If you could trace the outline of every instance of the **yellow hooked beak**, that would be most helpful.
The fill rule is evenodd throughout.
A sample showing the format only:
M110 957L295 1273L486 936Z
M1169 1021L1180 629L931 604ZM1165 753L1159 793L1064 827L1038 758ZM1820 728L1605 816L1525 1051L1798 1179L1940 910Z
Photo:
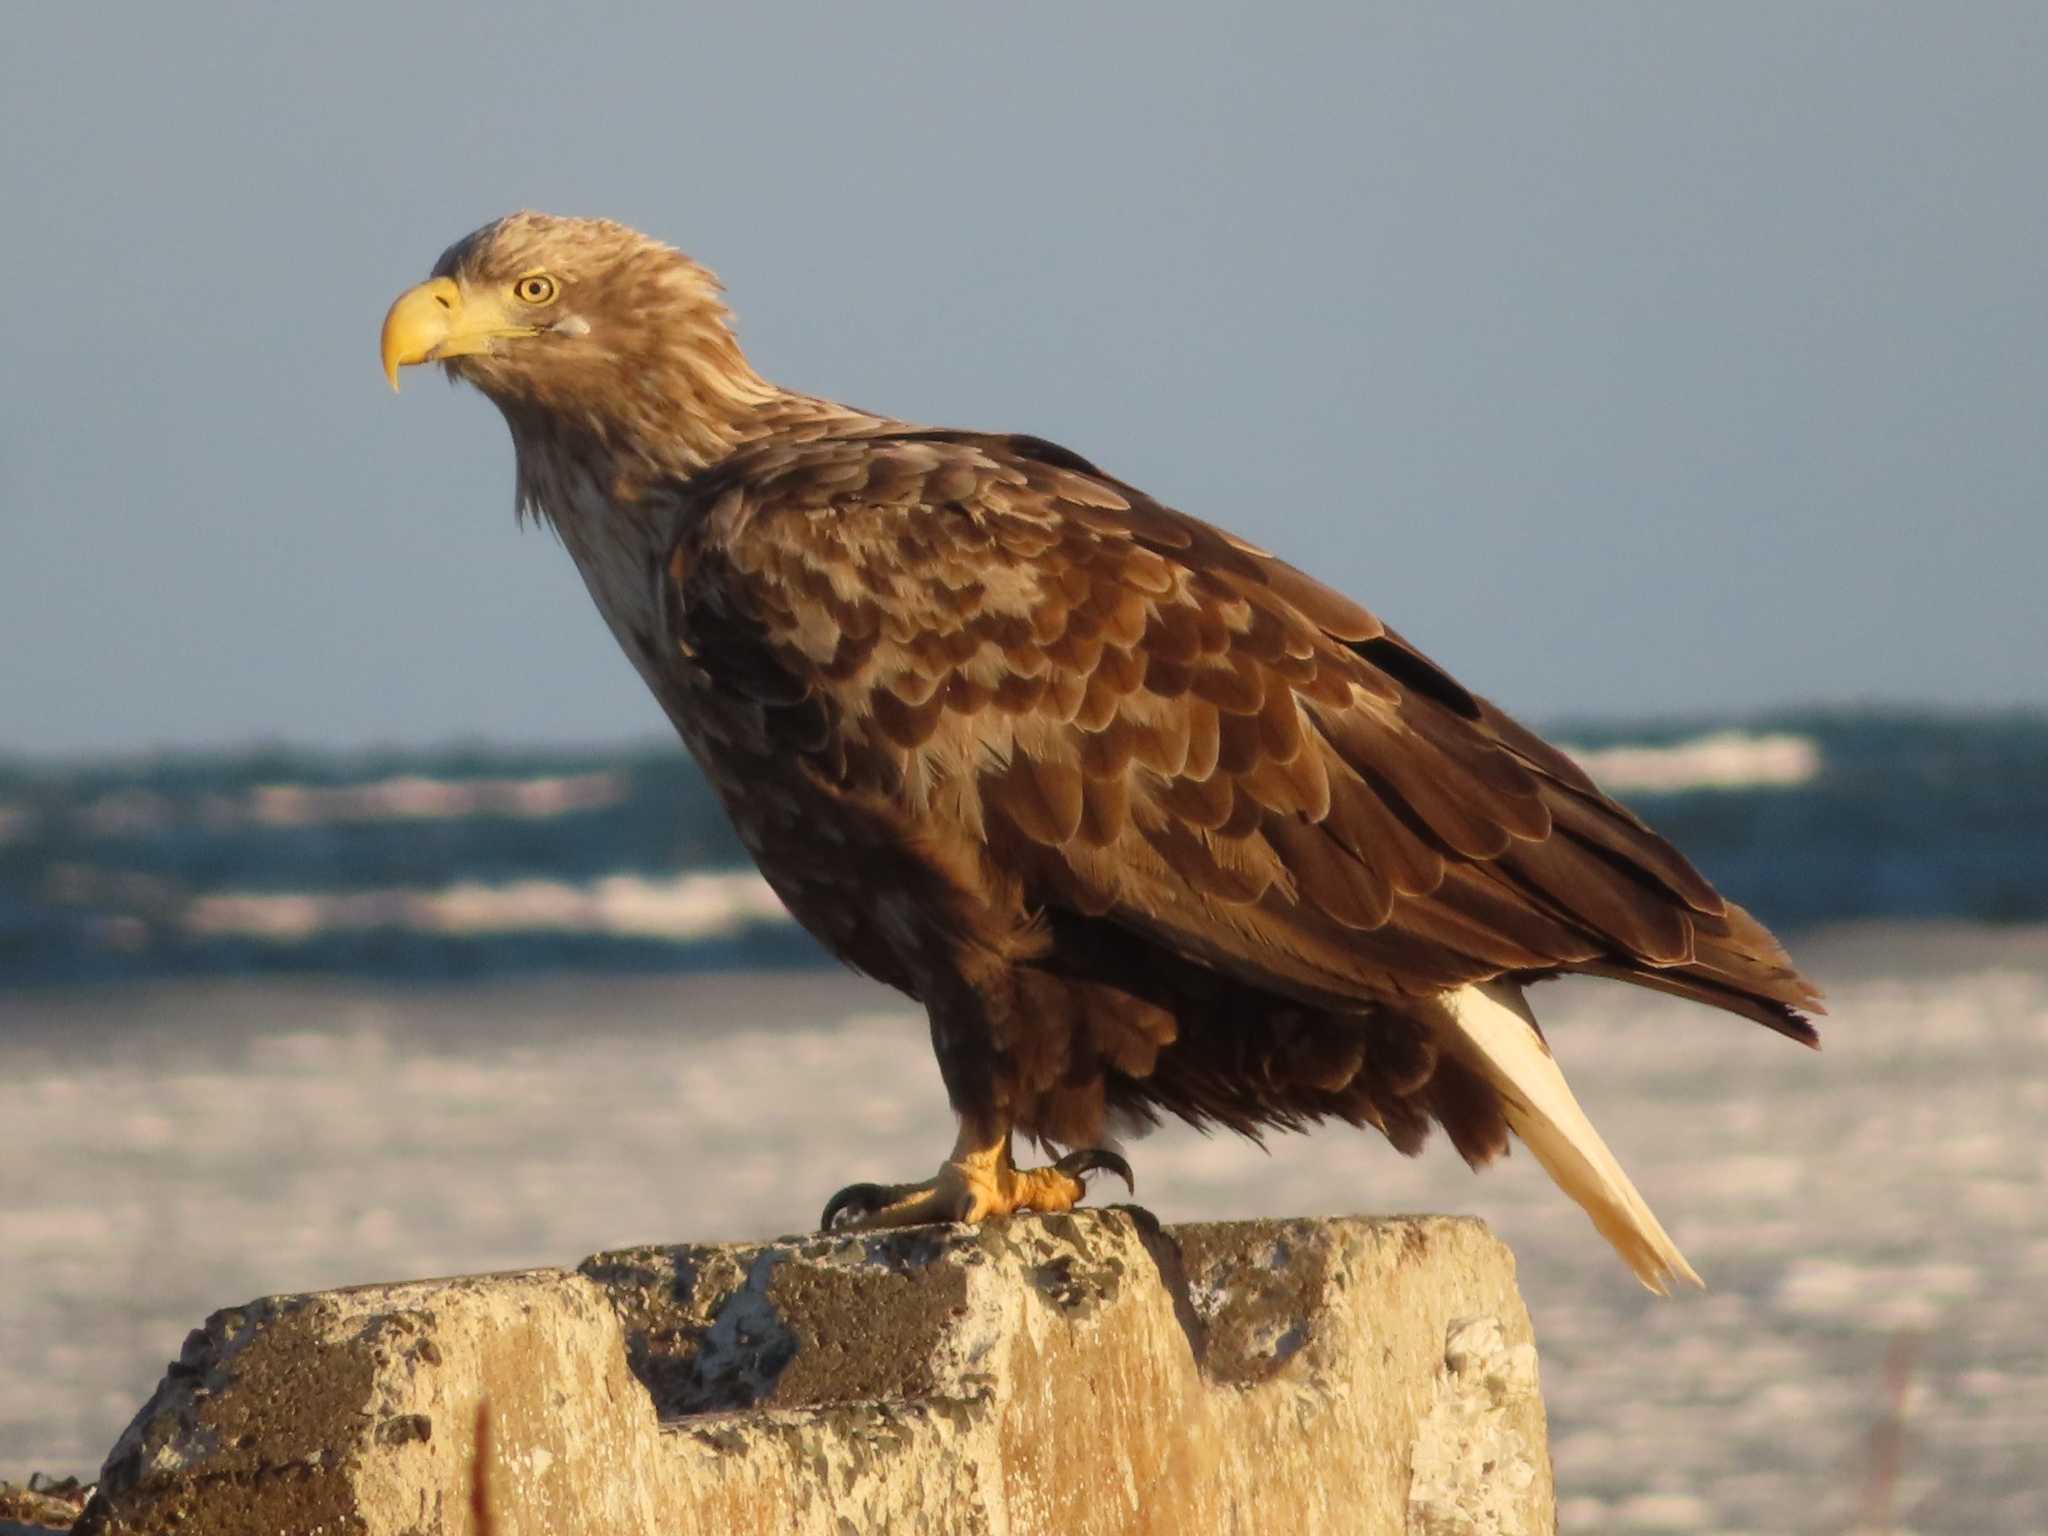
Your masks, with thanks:
M468 293L452 278L439 277L408 290L393 303L384 321L381 336L381 360L386 377L396 392L400 367L488 351L495 338L536 334L536 327L513 318L506 311L500 297L486 293Z

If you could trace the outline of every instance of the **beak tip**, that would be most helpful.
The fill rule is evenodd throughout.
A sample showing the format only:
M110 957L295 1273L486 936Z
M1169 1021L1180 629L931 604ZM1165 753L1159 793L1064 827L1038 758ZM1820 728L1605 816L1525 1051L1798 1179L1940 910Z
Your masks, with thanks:
M380 359L382 370L395 393L399 388L399 373L403 367L438 358L450 337L451 317L459 318L462 295L454 281L444 277L431 280L400 295L387 313L380 334Z

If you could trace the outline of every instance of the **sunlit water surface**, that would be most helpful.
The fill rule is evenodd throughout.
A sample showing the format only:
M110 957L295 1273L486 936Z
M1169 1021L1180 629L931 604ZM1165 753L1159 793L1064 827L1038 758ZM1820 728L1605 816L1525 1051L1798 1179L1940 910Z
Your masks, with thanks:
M1513 1244L1539 1340L1566 1531L1841 1531L1866 1522L1922 1531L2021 1532L2048 1528L2048 932L1920 927L1837 933L1800 946L1832 997L1825 1052L1817 1057L1742 1023L1617 986L1552 986L1535 994L1559 1055L1588 1107L1711 1289L1673 1302L1648 1298L1526 1154L1476 1179L1444 1145L1407 1162L1368 1135L1337 1129L1257 1147L1173 1128L1132 1147L1142 1201L1167 1221L1272 1214L1438 1211L1482 1214ZM835 975L610 980L596 977L443 990L213 983L16 995L0 1009L0 1473L91 1471L194 1325L212 1310L259 1294L575 1260L633 1242L760 1237L803 1228L840 1183L928 1172L952 1134L920 1019L896 996ZM1879 1451L1889 1419L1905 1431L1897 1458Z

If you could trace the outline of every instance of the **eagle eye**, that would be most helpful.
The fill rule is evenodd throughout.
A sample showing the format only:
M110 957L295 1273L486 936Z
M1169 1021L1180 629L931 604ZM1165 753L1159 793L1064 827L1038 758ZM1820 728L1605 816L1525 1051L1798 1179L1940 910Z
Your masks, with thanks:
M514 286L514 293L522 301L530 305L543 305L553 301L558 291L558 285L552 277L542 273L527 275L518 279Z

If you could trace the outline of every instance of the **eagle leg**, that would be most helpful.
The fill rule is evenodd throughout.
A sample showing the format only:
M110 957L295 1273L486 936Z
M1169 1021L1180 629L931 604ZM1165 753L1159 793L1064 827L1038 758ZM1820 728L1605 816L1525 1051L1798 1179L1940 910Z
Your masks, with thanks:
M820 1219L820 1230L867 1230L942 1222L976 1223L1018 1211L1057 1212L1069 1210L1086 1196L1086 1174L1111 1171L1134 1189L1130 1165L1119 1155L1105 1149L1087 1149L1070 1153L1044 1168L1018 1169L1013 1162L1009 1129L991 1134L965 1120L953 1153L930 1182L898 1185L855 1184L841 1190L829 1200Z

